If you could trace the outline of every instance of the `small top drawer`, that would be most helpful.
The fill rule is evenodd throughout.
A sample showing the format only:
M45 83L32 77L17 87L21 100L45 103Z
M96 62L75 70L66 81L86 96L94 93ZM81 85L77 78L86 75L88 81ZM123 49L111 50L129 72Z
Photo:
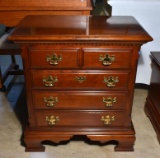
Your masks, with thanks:
M43 48L41 49L30 49L29 52L29 56L30 66L33 68L65 68L78 67L79 63L78 62L78 50L80 49L47 49Z
M111 69L117 68L120 69L126 69L130 67L131 65L132 49L119 48L115 48L103 49L102 48L98 49L97 48L95 49L83 49L84 59L83 67L88 68L92 68Z

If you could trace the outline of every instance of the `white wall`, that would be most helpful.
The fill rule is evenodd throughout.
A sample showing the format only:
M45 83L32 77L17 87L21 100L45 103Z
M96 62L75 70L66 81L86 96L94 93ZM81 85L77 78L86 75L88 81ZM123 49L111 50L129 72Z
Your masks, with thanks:
M141 48L140 52L140 56L138 66L137 72L136 83L141 83L148 84L150 83L151 71L151 64L150 66L151 61L149 56L151 51L160 51L160 0L110 0L107 2L111 5L112 9L112 15L129 15L134 16L137 20L143 27L152 37L154 39L153 41L143 45Z

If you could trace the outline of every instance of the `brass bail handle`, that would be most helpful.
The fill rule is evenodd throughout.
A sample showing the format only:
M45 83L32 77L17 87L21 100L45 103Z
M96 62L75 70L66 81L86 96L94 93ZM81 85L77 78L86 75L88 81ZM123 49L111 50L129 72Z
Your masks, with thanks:
M48 124L53 126L56 125L56 122L59 121L59 116L56 116L52 115L50 116L46 116L46 121Z
M107 66L112 65L112 62L115 61L115 56L113 55L106 54L103 56L104 55L100 55L99 60L100 61L101 61L104 66Z
M75 79L77 81L80 83L82 83L82 82L86 81L86 77L84 76L76 76Z
M104 124L105 125L111 125L114 120L115 122L115 116L111 116L107 115L108 116L103 116L102 115L101 120Z
M46 76L48 77L43 77L43 81L46 87L53 87L54 86L57 81L58 83L58 78L56 76L54 77L50 75Z
M61 54L57 55L58 54L54 53L50 55L48 54L47 53L46 60L48 63L49 61L49 64L54 66L58 65L61 60L62 62L62 55Z
M105 106L108 107L112 107L115 102L116 104L117 98L116 97L112 98L113 97L106 97L108 98L103 97L103 103L105 103Z
M104 83L106 83L106 86L109 87L115 87L116 85L119 81L118 77L109 76L108 78L106 77L104 77Z
M44 102L45 102L47 107L54 107L55 105L58 101L58 97L56 97L50 96L49 98L45 97L44 98Z

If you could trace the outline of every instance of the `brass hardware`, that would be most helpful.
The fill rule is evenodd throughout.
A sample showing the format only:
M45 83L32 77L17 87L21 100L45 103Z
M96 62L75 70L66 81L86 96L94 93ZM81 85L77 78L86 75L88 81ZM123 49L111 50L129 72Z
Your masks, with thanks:
M48 77L43 77L43 81L45 84L45 86L49 87L53 87L56 82L58 82L58 80L56 76L54 77L53 77L50 75L46 76Z
M47 54L46 59L47 63L48 61L50 65L54 65L54 66L59 64L59 63L62 59L62 55L60 55L62 54L58 55L54 53L54 54L51 55Z
M108 78L104 77L104 84L105 82L107 87L113 87L117 85L115 84L119 82L119 81L118 77L109 76Z
M106 107L110 107L113 106L114 102L115 104L117 100L116 101L116 97L112 98L113 97L108 97L107 100L104 96L103 98L103 102L104 102Z
M46 122L48 122L48 124L54 126L55 125L58 120L59 122L59 116L55 116L53 115L49 117L47 115L46 118Z
M86 81L86 77L84 76L76 76L75 79L77 81L80 83L82 83L82 82Z
M55 97L55 98L51 96L47 99L48 98L44 97L44 102L45 102L47 107L54 107L55 103L59 102L58 101L58 97Z
M106 66L107 66L111 65L114 60L115 62L115 57L116 56L107 54L105 55L104 56L104 57L101 55L100 54L99 61L102 61L102 64Z
M108 116L103 116L101 117L101 121L106 125L110 125L111 123L111 122L115 121L115 116L111 116L107 115Z

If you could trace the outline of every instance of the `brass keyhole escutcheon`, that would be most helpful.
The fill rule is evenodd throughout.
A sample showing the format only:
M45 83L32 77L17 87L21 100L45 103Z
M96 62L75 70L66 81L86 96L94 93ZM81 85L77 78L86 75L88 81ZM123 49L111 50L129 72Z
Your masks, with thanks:
M43 77L43 81L46 87L53 87L54 86L57 81L58 83L58 78L56 76L54 77L50 75L46 76L48 77Z
M101 121L106 125L110 125L114 120L115 122L115 116L111 116L107 115L108 116L103 116L101 117Z
M86 77L84 76L76 76L75 79L77 81L80 83L82 83L82 82L86 81Z
M109 87L115 87L117 85L115 84L119 82L119 81L118 77L109 76L108 78L106 77L104 77L104 83L106 83L106 86Z
M58 120L59 122L59 116L50 115L52 116L48 117L50 116L46 116L46 122L50 125L54 126L55 125Z
M116 97L112 98L113 97L106 97L108 98L103 97L103 103L105 103L105 106L108 107L112 107L114 103L116 103L117 100Z
M61 54L57 55L58 54L54 53L50 55L48 54L47 53L46 60L48 63L49 61L49 64L54 66L58 65L61 60L62 62L62 55Z
M100 61L101 61L104 66L108 66L112 64L113 61L115 61L115 56L113 55L106 54L103 56L104 55L100 55L99 60Z
M50 96L49 98L45 97L44 98L44 102L45 102L47 107L54 107L55 105L58 101L58 97L54 97Z

